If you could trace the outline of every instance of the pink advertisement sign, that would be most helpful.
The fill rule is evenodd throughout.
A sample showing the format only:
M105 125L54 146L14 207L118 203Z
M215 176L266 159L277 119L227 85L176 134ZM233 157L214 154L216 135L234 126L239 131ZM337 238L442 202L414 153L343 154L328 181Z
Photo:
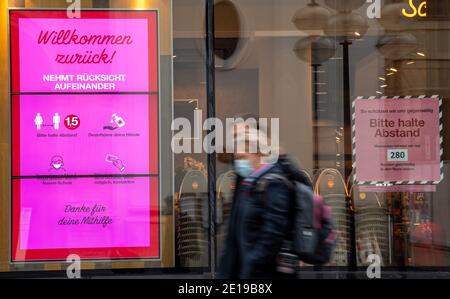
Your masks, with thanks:
M14 175L26 176L49 175L88 175L145 174L151 172L156 173L157 169L149 170L149 144L150 140L149 131L149 116L157 114L157 97L153 95L119 95L115 94L91 95L31 95L13 96L14 105L20 106L20 126L21 130L20 139L20 169L15 169Z
M355 178L356 183L360 185L430 185L437 184L442 180L441 146L442 142L440 118L442 114L441 109L441 99L437 97L421 98L388 98L378 99L374 98L368 99L359 98L354 101L353 154L356 171Z
M38 178L13 179L13 216L12 220L13 234L13 243L12 254L15 261L60 260L74 254L86 259L114 259L159 257L159 219L158 180L157 176L142 177L134 177Z
M65 12L57 11L15 11L11 19L12 37L18 39L16 52L12 52L13 72L13 92L56 92L60 93L73 92L157 92L157 81L158 68L156 55L158 46L157 35L157 20L156 13L108 12L84 12L81 19L70 19L66 17Z
M159 198L159 130L158 11L83 11L81 19L68 19L65 10L10 10L11 51L12 221L11 261L45 261L65 260L70 254L77 254L83 259L156 259L160 257Z

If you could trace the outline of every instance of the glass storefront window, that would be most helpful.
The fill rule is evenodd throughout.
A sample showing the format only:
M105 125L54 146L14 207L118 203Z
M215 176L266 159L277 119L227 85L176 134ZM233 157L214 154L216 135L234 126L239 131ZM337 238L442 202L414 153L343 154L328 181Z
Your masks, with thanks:
M216 16L217 60L221 63L216 66L216 92L217 114L223 118L242 113L250 113L266 117L280 118L280 142L283 150L296 158L315 181L316 190L332 208L338 234L338 242L333 259L328 266L365 266L373 262L368 256L377 253L384 267L449 267L447 228L448 204L445 199L447 192L445 142L442 169L444 179L431 192L426 188L416 188L419 192L392 192L387 188L363 192L353 181L351 125L351 104L358 97L403 97L435 94L443 97L443 129L440 134L446 135L446 87L442 80L447 74L444 65L432 67L436 61L447 61L446 46L440 42L447 40L446 31L441 29L445 3L428 3L427 16L405 17L401 10L409 11L406 1L386 1L380 9L380 19L371 14L379 9L362 1L276 1L219 1L216 7L233 6L239 21L234 23L240 28L230 30L227 22L231 17ZM224 62L219 53L232 51L233 55Z

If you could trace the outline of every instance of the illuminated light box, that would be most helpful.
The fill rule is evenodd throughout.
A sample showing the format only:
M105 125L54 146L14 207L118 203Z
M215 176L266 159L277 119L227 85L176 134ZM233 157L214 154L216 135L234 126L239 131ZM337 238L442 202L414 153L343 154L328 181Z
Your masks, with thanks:
M59 260L66 259L69 254L76 254L83 258L102 259L158 257L159 253L159 230L158 177L106 177L84 178L25 178L13 181L13 214L12 253L14 260Z
M12 107L18 129L14 137L14 147L17 154L17 161L13 165L13 176L80 175L101 175L138 174L157 173L157 135L148 133L157 128L158 99L156 95L141 94L135 95L104 94L92 95L52 95L18 95L12 97ZM113 161L119 159L122 163Z
M77 254L83 259L99 260L120 259L160 259L159 142L158 12L153 10L143 11L111 11L103 10L81 11L81 19L68 19L65 10L10 10L11 54L11 101L12 177L11 262L65 260L70 254Z
M158 53L157 12L141 11L83 11L81 19L68 19L65 11L46 11L12 10L10 16L12 77L12 92L158 92Z

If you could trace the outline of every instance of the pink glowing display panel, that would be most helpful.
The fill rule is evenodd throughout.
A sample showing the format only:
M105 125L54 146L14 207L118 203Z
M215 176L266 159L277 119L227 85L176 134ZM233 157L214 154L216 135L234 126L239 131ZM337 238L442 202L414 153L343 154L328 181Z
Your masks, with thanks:
M148 133L155 129L155 116L158 112L157 96L144 94L133 95L107 94L87 95L83 94L69 95L27 95L13 96L13 108L19 120L20 132L19 144L20 148L19 162L13 165L13 176L81 175L124 175L157 173L157 142L156 135ZM112 161L114 157L118 162Z
M149 91L158 92L158 68L157 51L158 47L157 28L157 12L122 12L82 11L80 19L68 19L65 11L12 11L11 16L11 36L13 40L12 49L12 92L144 92Z
M11 51L12 221L12 261L32 261L65 260L69 254L76 254L85 259L159 258L159 194L158 79L158 16L156 11L81 11L81 19L68 19L65 11L10 10Z
M13 180L13 214L12 253L14 261L41 260L60 260L72 254L88 259L113 259L155 257L159 257L159 224L158 177L97 177L95 178L69 178L29 179Z
M403 98L401 99L359 99L355 100L354 144L356 168L356 181L360 184L381 183L385 182L395 184L421 184L428 185L437 184L441 179L441 150L440 123L440 98Z

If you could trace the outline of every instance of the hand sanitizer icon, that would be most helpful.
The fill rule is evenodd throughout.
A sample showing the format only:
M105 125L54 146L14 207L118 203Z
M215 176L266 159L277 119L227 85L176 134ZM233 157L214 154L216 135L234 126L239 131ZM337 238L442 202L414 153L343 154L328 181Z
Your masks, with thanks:
M119 116L115 113L112 116L112 118L111 123L115 123L117 126L117 127L121 128L121 127L125 126L125 122L123 118Z

